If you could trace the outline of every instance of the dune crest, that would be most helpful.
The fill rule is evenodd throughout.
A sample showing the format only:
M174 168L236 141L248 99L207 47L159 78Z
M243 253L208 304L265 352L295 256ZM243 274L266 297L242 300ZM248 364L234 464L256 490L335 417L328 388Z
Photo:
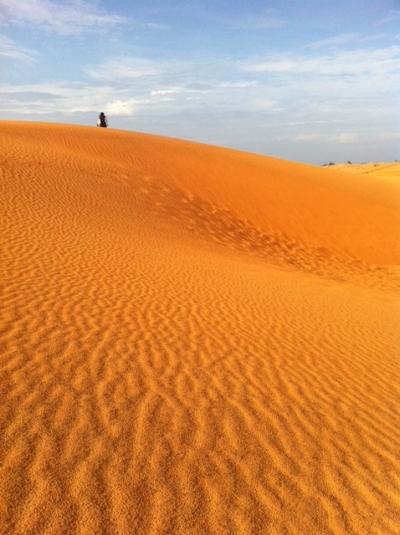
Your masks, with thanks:
M215 147L135 133L62 125L1 122L2 249L1 253L2 304L0 375L0 512L1 534L43 533L261 534L397 534L400 516L398 471L399 431L398 299L400 250L398 234L400 182L314 167Z

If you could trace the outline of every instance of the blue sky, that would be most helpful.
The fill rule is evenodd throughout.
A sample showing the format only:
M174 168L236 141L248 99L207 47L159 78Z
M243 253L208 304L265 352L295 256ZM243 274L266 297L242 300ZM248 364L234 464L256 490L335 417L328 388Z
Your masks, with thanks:
M318 164L330 161L387 161L400 158L400 0L283 0L279 1L243 0L133 0L0 0L0 118L74 123L92 125L100 111L107 112L112 127L161 134L252 151L274 156Z

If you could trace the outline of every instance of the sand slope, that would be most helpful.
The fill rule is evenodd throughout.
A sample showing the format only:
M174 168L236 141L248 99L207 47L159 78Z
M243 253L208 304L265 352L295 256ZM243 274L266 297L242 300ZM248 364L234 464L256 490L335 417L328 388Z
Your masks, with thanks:
M363 177L188 142L111 130L57 125L1 122L0 129L2 207L1 254L2 305L0 375L0 521L3 534L300 534L399 534L400 514L398 458L400 441L398 340L399 206L399 182Z

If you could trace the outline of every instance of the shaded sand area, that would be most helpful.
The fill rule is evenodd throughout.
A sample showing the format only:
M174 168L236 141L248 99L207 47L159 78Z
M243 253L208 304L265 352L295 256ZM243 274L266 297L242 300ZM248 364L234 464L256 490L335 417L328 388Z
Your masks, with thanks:
M399 183L358 176L214 147L153 136L85 127L1 122L1 258L2 302L0 377L0 518L2 534L245 534L388 535L400 533L399 419Z

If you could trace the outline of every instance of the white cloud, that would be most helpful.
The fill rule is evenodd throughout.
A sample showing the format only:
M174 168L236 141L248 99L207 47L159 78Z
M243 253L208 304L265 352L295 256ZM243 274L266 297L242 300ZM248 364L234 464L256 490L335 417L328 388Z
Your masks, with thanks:
M222 92L226 90L240 90L255 87L258 83L253 80L244 80L242 81L224 81L220 82L218 81L199 84L195 85L177 86L158 88L151 91L151 96L181 95L184 94L204 94Z
M0 36L0 58L5 58L5 59L21 61L27 63L31 63L35 62L36 58L36 53L29 49L16 44L13 40L5 36Z
M355 40L359 36L354 33L347 33L345 34L341 34L313 42L308 47L312 49L317 49L327 47L335 47L339 45L346 44Z
M182 87L171 87L169 88L165 88L161 89L151 90L150 95L154 97L160 96L162 97L168 95L175 95L183 93L186 89Z
M218 84L218 87L223 88L242 89L256 86L259 83L255 80L244 80L242 81L222 82Z
M275 113L279 108L275 99L266 98L265 92L252 81L211 80L206 83L195 83L198 73L195 68L182 85L169 85L163 81L164 75L162 69L157 67L157 63L127 59L123 66L116 60L119 69L113 69L114 62L110 61L104 70L104 65L97 69L93 69L92 76L99 79L86 82L68 82L10 85L0 85L0 110L24 115L51 114L71 115L86 113L96 113L100 109L114 116L128 117L139 113L167 115L173 113L189 113L206 109L210 112L222 113L227 110L252 111Z
M312 50L318 50L324 48L333 49L338 48L343 45L358 45L362 43L367 43L379 40L387 36L383 33L377 33L373 34L363 35L356 33L346 33L329 37L321 40L315 41L308 45L306 48Z
M34 25L42 27L54 32L67 35L95 29L100 29L105 27L109 28L127 21L124 17L104 11L84 0L67 0L63 2L52 0L0 0L0 24Z
M359 134L355 133L340 133L338 134L333 136L329 138L329 142L330 141L334 143L345 144L354 144L359 142L360 138Z
M133 115L137 107L138 101L133 98L125 100L118 100L110 102L106 104L105 109L106 113L110 114L114 116L129 116Z
M295 141L302 142L308 142L317 140L321 138L322 137L318 134L312 133L311 134L307 133L306 134L302 133L304 134L298 134L292 137L294 138L291 138Z
M284 74L288 75L307 74L322 76L326 75L341 76L369 75L393 73L397 73L400 69L400 46L393 46L389 47L376 49L363 49L340 51L322 55L315 55L305 54L301 55L287 54L271 55L266 60L244 63L242 67L244 71L255 73Z
M165 30L165 31L173 29L172 28L172 26L164 24L157 23L151 22L147 22L146 24L145 22L145 27L151 30Z
M90 77L94 79L110 81L123 81L134 80L145 77L158 75L161 74L164 68L160 63L150 60L139 58L115 58L104 62L95 68L91 68L87 72Z
M115 116L130 116L134 114L139 104L145 100L132 97L125 91L118 90L112 86L95 86L81 83L59 82L54 83L11 85L0 85L0 111L5 112L12 111L17 114L26 115L60 114L69 115L85 113L91 113L96 114L102 110Z
M284 23L283 19L279 16L279 12L275 9L271 8L267 8L260 13L254 14L243 15L239 21L236 21L232 24L243 29L252 30L273 29L282 27Z

